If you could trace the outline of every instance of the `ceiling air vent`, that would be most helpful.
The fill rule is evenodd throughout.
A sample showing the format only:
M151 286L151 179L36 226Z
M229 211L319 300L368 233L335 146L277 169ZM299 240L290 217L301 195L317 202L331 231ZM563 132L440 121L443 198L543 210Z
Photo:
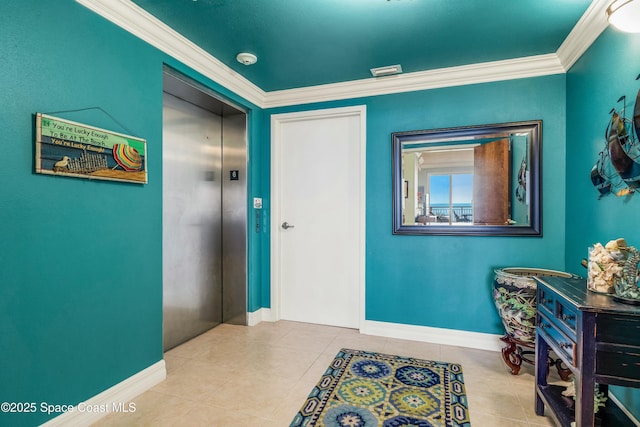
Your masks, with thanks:
M402 73L402 68L400 64L395 65L387 66L375 68L370 69L371 73L373 77L378 77L391 75L398 74Z

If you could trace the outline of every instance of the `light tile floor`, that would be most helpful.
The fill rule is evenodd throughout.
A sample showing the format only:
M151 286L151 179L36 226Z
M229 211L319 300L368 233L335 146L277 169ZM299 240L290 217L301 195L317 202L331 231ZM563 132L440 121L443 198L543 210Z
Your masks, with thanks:
M168 379L133 400L137 410L133 413L113 413L99 421L95 426L142 426L287 427L313 387L341 348L351 348L462 364L472 427L487 427L554 426L550 418L536 416L534 412L534 371L532 366L524 364L518 377L511 375L503 361L500 353L466 348L364 335L355 330L285 321L273 323L264 322L252 327L221 325L165 353Z

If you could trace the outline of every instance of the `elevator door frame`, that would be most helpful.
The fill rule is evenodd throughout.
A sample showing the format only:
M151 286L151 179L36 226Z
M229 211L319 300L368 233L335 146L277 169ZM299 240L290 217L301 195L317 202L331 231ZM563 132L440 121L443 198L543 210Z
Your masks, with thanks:
M163 91L184 101L221 117L222 123L222 164L219 176L213 176L213 180L219 180L221 188L220 207L222 217L220 226L222 235L221 240L222 297L220 310L222 323L247 325L247 249L248 245L247 202L248 175L247 154L247 112L204 86L172 69L165 66L163 73ZM183 337L185 341L199 334ZM163 313L166 307L163 301ZM163 280L163 288L166 286Z

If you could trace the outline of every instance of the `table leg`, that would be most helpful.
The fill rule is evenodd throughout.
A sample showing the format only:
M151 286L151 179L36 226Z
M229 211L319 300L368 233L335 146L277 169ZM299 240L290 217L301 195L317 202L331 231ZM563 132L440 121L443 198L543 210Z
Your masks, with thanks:
M547 386L547 378L549 370L548 357L549 359L549 347L546 341L536 333L536 386ZM536 389L535 410L536 415L543 416L544 414L544 404Z

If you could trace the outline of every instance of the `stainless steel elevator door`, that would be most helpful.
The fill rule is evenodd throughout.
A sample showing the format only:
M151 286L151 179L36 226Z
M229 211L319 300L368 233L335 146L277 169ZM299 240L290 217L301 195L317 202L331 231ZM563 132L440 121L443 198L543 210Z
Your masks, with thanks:
M222 174L222 117L164 92L163 97L163 307L164 350L169 349L209 329L222 322Z
M222 223L223 271L223 323L246 325L247 321L247 225L247 172L246 113L223 115L222 127L223 155L222 204L223 208ZM232 174L236 174L232 180Z

